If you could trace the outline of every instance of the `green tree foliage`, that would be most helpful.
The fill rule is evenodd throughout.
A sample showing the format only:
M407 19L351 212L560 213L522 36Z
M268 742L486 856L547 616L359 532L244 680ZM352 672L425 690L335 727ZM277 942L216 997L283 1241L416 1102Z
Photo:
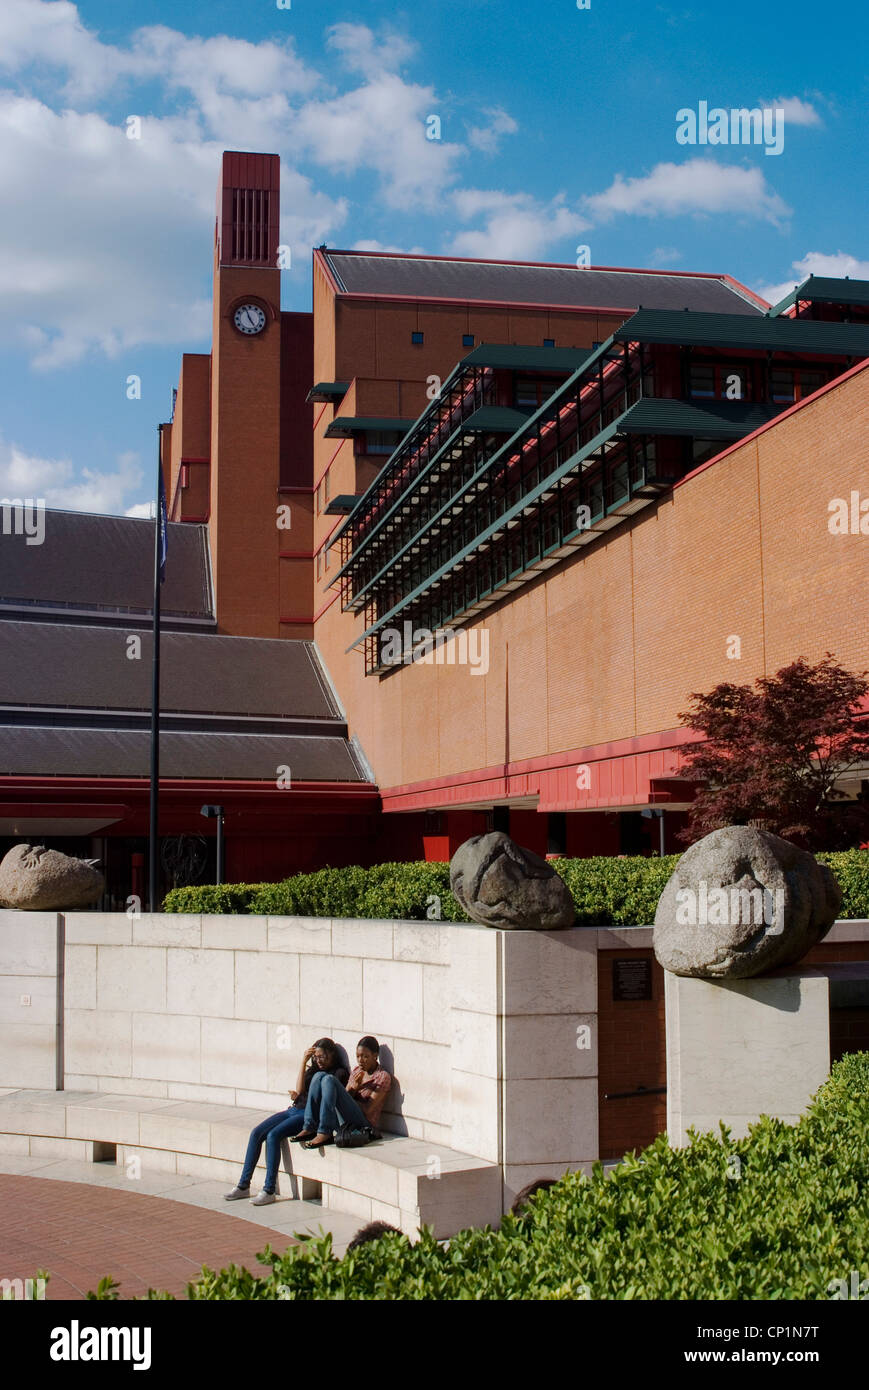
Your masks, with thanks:
M692 708L679 715L683 722L703 736L703 741L685 750L684 772L704 783L690 810L689 823L681 838L692 841L728 824L754 824L812 849L844 849L864 840L869 832L869 807L864 803L844 802L834 785L838 777L869 759L869 719L854 719L869 688L865 675L848 672L828 653L815 666L801 658L751 686L721 683L708 693L692 693Z

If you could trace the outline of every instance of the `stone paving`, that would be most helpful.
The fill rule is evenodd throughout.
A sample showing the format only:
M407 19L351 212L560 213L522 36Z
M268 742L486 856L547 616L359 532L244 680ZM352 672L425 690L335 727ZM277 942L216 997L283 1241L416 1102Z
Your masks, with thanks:
M318 1204L282 1198L270 1206L255 1209L249 1202L223 1203L228 1184L157 1173L132 1183L118 1165L18 1157L0 1153L0 1279L33 1278L39 1268L51 1273L45 1295L48 1300L82 1300L106 1274L118 1281L120 1299L140 1298L150 1287L164 1289L181 1298L204 1264L218 1269L234 1262L256 1272L264 1272L255 1257L267 1244L280 1253L295 1242L294 1232L318 1234L321 1228L332 1231L336 1253L341 1253L361 1222L356 1217L320 1208Z

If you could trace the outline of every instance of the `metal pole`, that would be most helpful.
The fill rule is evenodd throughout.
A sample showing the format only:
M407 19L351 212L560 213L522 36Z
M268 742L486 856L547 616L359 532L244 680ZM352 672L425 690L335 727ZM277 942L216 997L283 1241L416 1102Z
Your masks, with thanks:
M152 637L152 679L150 745L150 806L149 829L149 889L148 910L153 913L157 910L157 871L159 796L159 739L160 621L161 497L162 469L160 448L162 425L158 425L158 472L157 479L154 548L153 628Z
M222 884L224 880L224 817L222 812L217 815L217 832L216 855L217 862L216 873L216 882L218 886Z
M665 850L665 838L664 815L663 809L659 812L660 835L660 856L664 858Z

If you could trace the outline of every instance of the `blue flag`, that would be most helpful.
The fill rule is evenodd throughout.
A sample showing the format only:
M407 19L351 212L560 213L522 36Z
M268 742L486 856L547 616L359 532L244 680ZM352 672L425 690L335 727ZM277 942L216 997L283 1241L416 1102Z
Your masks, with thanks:
M158 513L159 537L159 580L161 584L165 581L166 565L168 550L168 523L166 498L162 466L159 471L159 490Z

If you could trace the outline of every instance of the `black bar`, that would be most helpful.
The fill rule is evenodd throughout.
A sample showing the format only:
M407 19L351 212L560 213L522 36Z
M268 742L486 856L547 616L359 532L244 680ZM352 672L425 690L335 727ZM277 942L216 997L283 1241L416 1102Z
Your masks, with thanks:
M217 815L216 866L216 884L221 885L224 880L224 819L223 810Z
M159 710L160 650L160 567L161 537L161 439L162 425L158 425L158 462L154 548L153 634L152 641L152 678L150 752L150 807L149 830L149 893L148 908L151 913L157 910L157 868L159 801Z
M611 1100L657 1094L664 1094L667 1090L667 1086L660 1086L651 1088L641 1087L635 1090L621 1093L605 1093L603 1099L606 1100Z

